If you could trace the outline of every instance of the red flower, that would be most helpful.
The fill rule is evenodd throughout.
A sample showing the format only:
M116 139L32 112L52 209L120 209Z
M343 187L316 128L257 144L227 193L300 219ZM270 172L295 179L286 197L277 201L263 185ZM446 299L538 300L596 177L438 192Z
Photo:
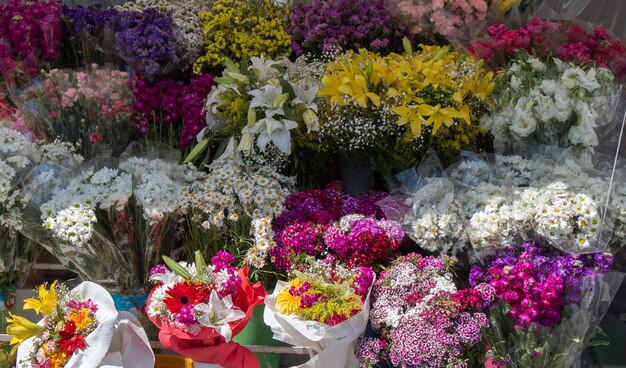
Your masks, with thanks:
M76 328L75 324L70 322L65 325L63 330L58 333L62 337L54 342L59 344L60 350L64 353L69 357L78 349L83 350L87 345L84 337L80 333L76 333Z
M190 305L196 305L208 299L208 292L203 288L197 287L192 284L183 281L182 283L178 283L166 291L168 296L164 299L164 302L171 313L177 313L183 306Z

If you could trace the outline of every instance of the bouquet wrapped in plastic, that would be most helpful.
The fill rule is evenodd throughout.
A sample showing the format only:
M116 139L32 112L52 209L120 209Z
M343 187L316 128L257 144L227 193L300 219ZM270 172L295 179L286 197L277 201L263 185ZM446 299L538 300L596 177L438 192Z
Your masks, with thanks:
M544 61L520 52L506 68L499 73L496 79L496 85L492 97L497 108L481 119L481 127L489 129L494 136L494 148L500 153L529 155L540 150L544 145L563 147L576 147L582 152L591 151L599 145L599 132L606 129L612 122L619 95L619 88L614 81L614 75L607 69L594 66L581 66L555 58Z
M26 120L35 133L44 135L49 140L59 139L76 145L85 159L91 159L103 153L111 154L117 156L123 152L133 137L132 112L133 96L128 84L128 73L91 65L87 71L70 71L55 69L45 73L41 80L32 84L14 95L13 99L25 115Z
M17 367L50 367L79 368L145 366L154 364L154 356L145 332L135 317L127 312L117 312L111 297L101 286L90 282L84 282L72 290L56 281L49 285L41 285L38 290L38 297L26 299L24 303L24 309L32 309L43 316L42 320L36 324L29 321L23 317L11 315L8 333L12 338L11 342L17 350Z
M148 271L160 258L162 254L170 254L176 243L175 238L179 217L179 204L182 197L182 187L197 176L195 168L168 162L161 159L130 157L117 162L113 159L103 159L90 162L74 173L65 171L61 168L40 166L31 175L25 190L31 198L28 219L28 227L24 226L24 233L42 244L65 265L79 274L82 279L96 282L115 293L129 295L147 292L146 285Z
M345 368L355 366L354 345L366 328L369 309L369 298L371 287L375 279L375 275L372 269L364 267L349 269L342 266L331 256L323 260L311 260L307 268L290 274L291 278L289 283L279 281L272 295L265 298L264 322L272 329L275 339L297 346L310 348L318 354L300 367L316 367Z
M149 295L147 306L147 312L150 318L160 329L159 339L165 347L198 362L215 363L225 368L260 367L259 361L251 351L230 340L244 329L252 314L255 305L262 304L266 293L260 283L249 285L247 268L239 269L233 266L234 256L222 251L213 257L210 264L206 264L200 253L196 252L194 263L178 262L164 256L166 265L157 265L150 272L150 279L157 283Z
M482 334L481 329L488 327L489 322L485 313L475 311L494 299L488 288L457 289L451 271L455 258L445 256L438 258L410 254L396 260L391 268L381 276L373 287L370 320L373 330L378 333L379 337L366 337L357 342L356 353L361 368L371 367L388 362L395 367L467 367L469 362L475 364L481 357L480 353Z
M613 262L611 254L596 253L579 256L566 255L542 248L540 243L525 243L518 247L510 248L489 263L487 269L473 268L470 277L470 283L476 288L488 290L494 298L486 310L490 318L490 328L485 329L485 336L494 354L496 363L510 367L570 367L575 365L583 350L592 344L596 329L625 275L607 271Z

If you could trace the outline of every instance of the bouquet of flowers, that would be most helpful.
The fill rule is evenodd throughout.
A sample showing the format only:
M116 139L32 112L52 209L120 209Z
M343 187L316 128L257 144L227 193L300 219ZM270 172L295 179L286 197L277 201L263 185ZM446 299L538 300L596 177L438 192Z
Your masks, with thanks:
M598 132L600 127L606 126L611 122L617 102L618 88L613 81L615 76L607 69L592 66L583 67L554 58L544 62L535 57L521 53L496 77L496 85L492 97L498 108L481 119L481 127L489 129L494 136L494 146L498 152L507 153L519 152L520 147L531 153L536 151L538 145L553 145L561 147L575 146L582 151L591 150L599 144Z
M269 250L272 261L278 271L289 271L300 263L299 258L305 256L320 257L327 253L333 253L341 260L357 266L367 266L383 262L390 253L394 253L399 246L404 234L395 223L383 220L383 212L375 202L386 197L386 193L369 192L359 197L348 195L332 185L324 189L292 193L285 200L285 210L276 217L270 227L264 226L265 232L273 235ZM358 256L352 253L358 250L362 253Z
M17 346L17 367L53 367L76 368L80 367L93 368L102 366L115 367L150 365L154 363L154 356L145 333L133 316L126 313L119 313L115 310L111 296L101 287L91 282L85 282L70 291L65 285L54 282L50 285L41 285L38 290L38 297L26 299L24 303L24 309L32 309L44 318L36 325L23 317L11 315L8 333L12 337L11 344Z
M480 357L476 352L482 337L481 329L490 326L486 314L475 311L493 300L493 290L489 288L458 289L454 283L451 268L456 260L450 257L423 257L417 254L410 254L398 259L388 271L382 274L372 290L372 305L370 313L370 323L375 332L380 333L380 337L365 337L357 343L356 352L360 367L371 367L386 361L397 367L418 367L422 366L437 367L468 367L468 362Z
M381 53L386 50L397 51L402 48L401 40L406 30L399 18L390 9L386 0L367 1L363 0L354 1L338 0L317 0L313 1L297 0L290 4L289 20L286 30L290 35L292 48L296 55L311 53L316 56L331 55L351 49L368 48Z
M353 351L356 340L365 331L369 306L369 292L376 276L372 269L363 267L351 269L342 266L330 255L324 260L308 260L309 264L304 270L292 273L290 283L278 281L274 293L265 300L266 307L264 317L266 323L274 333L274 338L293 345L307 347L318 353L308 362L307 366L342 368L352 366L356 363Z
M271 247L271 238L264 241L262 238L267 236L261 225L262 221L270 221L282 211L284 200L293 184L291 179L281 175L268 168L249 172L232 160L225 159L214 162L209 168L208 174L184 187L182 193L181 209L186 217L183 241L188 258L198 251L206 255L214 255L223 249L233 254L238 264L243 264L252 267L251 276L253 280L264 279L264 285L270 286L265 282L269 275L264 272L269 270L266 261L268 251Z
M167 257L163 257L167 265L157 265L150 272L150 279L158 284L151 291L148 301L147 308L149 318L160 328L159 339L165 347L200 362L215 363L226 368L249 367L260 367L259 362L250 351L230 340L243 330L251 316L254 306L263 302L266 292L260 284L250 285L247 278L248 268L238 269L232 265L235 260L233 256L226 252L221 251L211 259L211 264L207 265L200 254L196 251L194 263L177 262Z
M204 35L204 49L193 67L194 72L198 73L204 68L221 68L228 58L237 62L264 55L270 58L290 55L290 38L283 28L283 20L288 10L284 3L267 0L214 0L209 10L198 12Z
M514 367L557 367L574 366L583 349L588 346L602 317L624 276L607 272L613 260L611 255L599 253L577 256L565 255L542 248L540 243L525 243L518 247L512 247L506 250L503 255L492 260L485 271L475 266L470 275L470 283L477 289L490 290L494 298L487 310L490 316L491 328L486 330L485 336L491 347L499 364Z
M477 125L478 119L488 108L489 96L493 87L492 79L493 73L487 71L478 60L466 57L442 47L420 45L421 50L414 53L406 39L405 54L392 54L385 57L362 49L358 53L348 52L327 65L327 73L322 79L322 87L317 95L326 97L320 108L320 129L329 146L341 152L365 152L378 168L386 174L416 166L426 149L431 145L443 159L451 160L464 147L472 144L480 131ZM373 156L375 151L381 157Z
M196 169L156 159L129 157L119 163L102 161L89 162L67 182L57 180L73 174L55 168L41 167L32 174L26 190L33 198L31 212L30 224L24 231L43 245L65 265L76 272L85 280L91 280L118 294L129 295L145 292L148 271L163 254L169 254L175 246L176 227L179 220L179 204L181 200L181 187L197 177Z
M42 81L33 84L14 97L25 116L33 131L43 133L50 141L59 138L63 141L75 144L86 159L91 159L104 151L117 156L125 149L133 136L132 121L132 93L128 86L128 73L106 69L93 65L86 71L67 71L54 69L47 73Z
M491 24L486 29L488 37L474 41L468 48L470 52L496 66L503 67L517 57L518 50L523 50L543 60L555 56L564 62L574 62L580 65L594 65L600 68L608 68L621 80L626 74L626 44L610 35L604 27L597 27L589 32L579 25L573 23L552 21L539 18L535 18L526 24L516 29L511 28L504 24Z
M28 137L16 131L0 127L0 170L3 174L0 180L0 296L2 300L17 287L22 287L29 272L41 249L37 244L22 236L19 232L22 227L21 219L23 206L22 189L22 181L35 164L53 163L66 165L70 167L81 162L82 158L74 154L74 150L71 145L58 142L48 144L31 142Z
M489 0L393 0L391 2L404 17L403 21L410 32L414 34L438 34L446 37L459 35L463 28L474 22L484 20L487 16L489 4Z
M208 96L206 105L207 113L207 128L197 137L201 138L208 134L235 138L236 152L242 153L243 159L258 164L266 164L281 168L285 166L292 152L303 157L307 152L315 149L316 138L311 134L319 129L317 112L318 108L315 100L323 67L322 63L308 63L301 57L294 63L285 58L279 61L269 60L262 57L252 57L249 61L239 65L227 60L225 69L221 77L214 79L219 83Z

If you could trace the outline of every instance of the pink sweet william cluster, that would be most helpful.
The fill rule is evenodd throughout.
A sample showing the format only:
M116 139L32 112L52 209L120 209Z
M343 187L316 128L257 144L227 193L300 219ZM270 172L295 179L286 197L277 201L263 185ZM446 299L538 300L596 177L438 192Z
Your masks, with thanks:
M572 61L583 64L592 63L600 67L607 67L619 78L624 78L626 74L626 47L623 42L610 36L604 27L597 27L592 32L588 32L582 27L576 24L550 21L539 18L535 18L527 24L517 29L512 29L503 24L493 24L487 27L488 38L475 41L469 47L469 51L482 59L499 66L503 66L516 56L516 50L524 50L541 58L555 56L564 61Z
M493 300L493 289L487 286L468 290L457 290L449 269L457 261L450 257L424 257L417 254L410 254L397 260L388 272L383 272L373 288L372 295L373 299L370 320L373 329L380 337L365 337L357 343L355 354L362 368L371 367L382 361L389 361L393 366L412 367L467 367L468 352L481 341L482 336L481 329L490 325L486 315L475 310L483 307Z
M412 33L429 32L438 33L445 36L451 36L457 34L462 27L475 21L485 19L488 9L488 3L484 0L396 0L398 9L405 15L409 29Z
M566 304L579 302L584 277L592 277L597 273L605 273L612 264L612 255L603 253L589 254L579 256L567 255L560 255L544 250L534 243L530 242L522 244L519 248L509 248L509 254L498 258L493 261L485 272L475 266L470 273L470 284L480 287L488 286L495 290L495 300L505 303L508 311L507 316L513 320L515 325L525 329L529 328L532 323L547 327L551 327L562 321L562 309Z

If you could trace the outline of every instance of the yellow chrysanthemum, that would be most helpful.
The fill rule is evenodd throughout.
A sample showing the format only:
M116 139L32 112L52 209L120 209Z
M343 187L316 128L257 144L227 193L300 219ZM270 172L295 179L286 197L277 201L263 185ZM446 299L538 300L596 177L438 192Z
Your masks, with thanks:
M36 313L41 314L48 315L52 313L55 309L56 305L58 301L56 292L55 288L58 280L56 280L50 285L50 290L46 290L45 285L40 285L38 290L39 298L28 298L24 300L24 305L23 309L33 309Z
M93 324L93 320L89 316L91 310L87 308L83 308L79 311L71 315L67 319L68 322L72 322L75 324L76 328L81 330L86 329Z
M301 297L297 296L291 295L290 290L292 287L296 288L300 288L303 283L299 278L295 278L290 282L289 286L284 288L277 296L276 301L276 305L278 306L280 314L291 314L298 310L300 305Z
M8 317L5 320L9 323L6 329L8 336L9 334L12 338L9 345L14 345L12 350L12 354L14 353L20 343L29 338L35 336L40 333L44 331L44 327L36 324L23 317L12 315L10 312Z

